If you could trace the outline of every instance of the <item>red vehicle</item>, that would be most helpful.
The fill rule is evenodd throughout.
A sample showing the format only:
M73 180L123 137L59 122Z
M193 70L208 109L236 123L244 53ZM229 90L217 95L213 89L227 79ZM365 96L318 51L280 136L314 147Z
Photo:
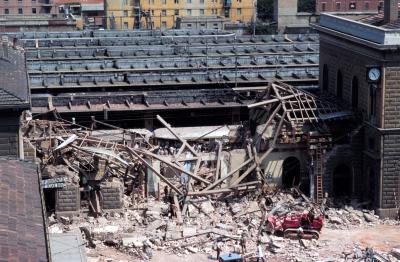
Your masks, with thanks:
M291 238L318 239L321 230L323 225L323 215L321 214L317 217L311 212L306 212L302 214L294 214L281 216L271 215L266 216L267 222L266 231L272 234L281 234L285 237Z

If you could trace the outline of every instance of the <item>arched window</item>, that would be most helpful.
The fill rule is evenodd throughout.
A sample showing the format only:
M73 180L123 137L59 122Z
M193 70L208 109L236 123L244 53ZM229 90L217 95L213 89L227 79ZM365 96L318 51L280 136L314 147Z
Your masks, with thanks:
M342 74L340 70L339 69L337 73L336 86L336 93L337 97L342 98L343 94L343 79Z
M328 90L329 80L329 75L328 66L325 64L324 63L323 70L322 83L322 87L324 91L327 90Z
M358 79L355 75L352 80L352 101L351 99L352 108L357 108L358 106L358 87L359 89Z

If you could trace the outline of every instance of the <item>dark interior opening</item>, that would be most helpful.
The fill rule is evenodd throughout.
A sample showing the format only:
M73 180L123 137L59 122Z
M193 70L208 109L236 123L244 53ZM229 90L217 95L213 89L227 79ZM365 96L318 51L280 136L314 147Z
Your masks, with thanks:
M47 212L53 212L55 211L56 197L56 190L54 189L43 189L43 193L44 197L45 207Z
M343 197L350 196L352 193L352 173L351 168L347 165L343 164L339 164L334 170L333 177L333 196L336 197Z
M299 185L301 177L300 172L300 161L295 157L290 157L285 160L284 160L282 168L282 183L283 187L288 188Z

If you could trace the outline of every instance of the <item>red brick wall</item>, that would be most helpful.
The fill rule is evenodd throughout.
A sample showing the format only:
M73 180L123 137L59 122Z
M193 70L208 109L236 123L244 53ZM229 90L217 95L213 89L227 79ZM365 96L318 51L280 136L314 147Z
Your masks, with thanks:
M373 11L377 11L379 5L381 2L383 7L383 0L316 0L316 11L319 12L349 12ZM352 10L351 6L356 8Z

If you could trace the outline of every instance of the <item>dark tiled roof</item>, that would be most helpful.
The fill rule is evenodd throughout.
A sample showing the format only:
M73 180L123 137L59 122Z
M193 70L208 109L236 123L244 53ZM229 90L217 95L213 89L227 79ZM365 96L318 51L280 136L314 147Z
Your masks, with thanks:
M400 20L393 21L388 23L384 23L384 14L382 13L378 13L380 14L377 14L365 17L357 20L358 21L367 24L372 25L383 28L384 29L393 29L395 30L400 29Z
M0 89L0 106L14 106L25 105L29 102L23 100L20 98L1 88Z
M0 255L0 261L47 261L45 235L43 217L39 187L38 176L35 164L18 160L0 159Z

